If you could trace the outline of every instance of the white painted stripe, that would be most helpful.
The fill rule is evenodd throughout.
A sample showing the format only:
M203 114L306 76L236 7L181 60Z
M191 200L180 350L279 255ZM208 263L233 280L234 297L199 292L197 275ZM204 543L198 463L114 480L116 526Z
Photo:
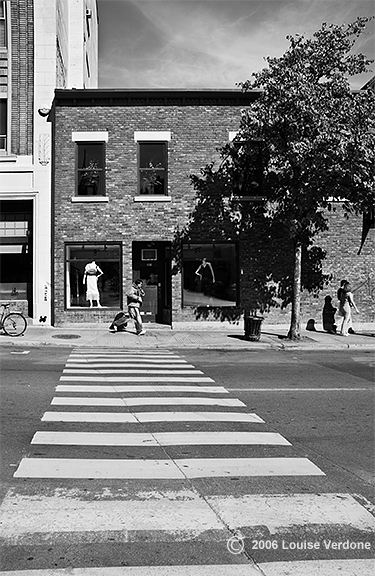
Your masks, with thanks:
M0 526L0 537L7 538L18 537L35 532L46 533L81 532L103 532L106 539L108 531L126 531L137 530L146 533L139 538L144 539L150 530L179 531L185 528L196 530L221 528L226 525L231 531L243 528L267 528L268 533L273 536L279 532L285 534L299 526L313 527L317 534L337 534L342 526L372 534L375 528L375 518L349 494L330 493L310 494L258 494L235 497L226 495L202 497L191 489L176 491L163 489L152 491L136 492L131 500L125 490L123 499L114 487L113 493L108 486L94 498L92 493L78 488L70 489L61 486L48 495L40 494L32 495L15 493L9 489L0 507L2 522ZM181 516L185 511L186 517Z
M170 368L166 369L156 369L154 367L147 369L140 368L130 369L117 369L113 368L109 369L99 369L83 368L73 369L67 368L63 370L63 374L76 374L79 376L82 374L203 374L203 372L199 370L193 369L187 369L183 368L175 369Z
M29 570L0 572L6 576L211 576L214 574L217 576L262 576L257 568L240 559L239 564L229 565L205 565L149 566L98 568L93 567L77 568L69 568L69 573L65 569ZM366 574L358 573L362 576L367 576ZM331 576L326 573L325 576ZM341 576L347 576L346 574Z
M187 478L228 477L237 476L244 477L267 476L317 476L326 475L322 471L307 458L239 458L205 459L176 459L175 462L183 472Z
M134 406L169 405L202 405L234 407L245 407L246 405L238 399L214 398L192 397L150 397L128 398L123 398L67 397L54 397L51 403L53 405L71 405L94 406Z
M79 392L98 393L102 392L109 393L125 393L144 392L167 393L188 392L210 394L226 394L230 393L223 387L219 386L207 386L169 385L142 385L106 386L96 385L92 386L88 385L56 385L56 392Z
M251 413L239 413L225 412L221 413L215 412L140 412L131 414L127 413L93 412L45 412L40 421L59 422L129 422L134 423L157 422L184 422L188 421L213 422L246 422L265 423L262 419L255 414Z
M123 423L128 422L133 423L137 423L137 420L133 414L125 413L92 412L45 412L41 420L45 422L102 422Z
M101 567L69 568L69 576L213 576L321 576L373 576L374 570L374 561L355 559L343 560L327 560L260 563L259 568L247 562L242 564L208 565L148 566L124 567ZM67 576L67 569L42 569L38 570L6 571L3 576Z
M87 406L119 406L124 407L126 402L121 398L110 398L70 397L54 397L52 401L51 400L51 405L64 405Z
M281 387L273 388L263 388L241 387L232 387L228 386L228 390L232 391L236 391L267 392L309 392L314 391L321 392L344 391L356 391L373 390L373 387L354 387L346 388L342 387L338 388L279 388Z
M90 478L113 479L184 479L184 476L172 460L138 460L94 459L36 458L23 458L13 477L44 478Z
M332 576L373 576L375 569L375 559L336 559L334 560L320 560L284 562L278 562L260 563L259 566L264 576ZM260 576L259 571L257 574Z
M66 362L66 368L70 369L74 368L76 369L97 368L101 369L110 368L148 368L152 369L156 368L179 369L195 369L195 365L184 363L178 363L174 361L162 361L144 360L146 361L132 362L120 361L96 362Z
M375 531L375 517L350 494L338 493L296 494L272 494L266 495L258 494L248 494L238 497L232 495L224 496L206 496L207 502L223 521L231 530L246 526L249 527L266 526L270 534L275 534L279 531L293 530L297 525L306 526L310 525L317 526L332 525L349 527L354 530Z
M93 359L74 359L68 358L66 364L70 366L83 366L90 365L88 366L104 365L115 365L116 363L130 365L149 364L156 365L160 364L164 365L173 365L194 366L189 364L185 360L177 358L130 358L123 357L117 358L118 357L111 359L104 358L99 360Z
M72 432L52 432L47 431L43 432L36 432L30 444L67 445L102 446L158 446L157 440L150 433L120 433Z
M90 478L113 479L171 479L221 477L291 476L318 476L325 475L321 470L306 458L256 458L190 459L158 460L78 459L52 458L23 458L13 477L56 478Z
M59 381L78 381L101 382L175 382L186 382L190 383L201 382L213 382L215 381L208 377L188 377L180 376L182 377L166 376L146 376L142 377L132 376L104 376L100 377L92 376L78 376L61 376Z
M132 360L136 358L164 358L168 359L179 358L178 356L172 353L159 353L141 352L143 351L138 351L126 352L128 351L102 352L86 352L72 353L68 358L86 359L101 358L105 359L114 358L118 358L123 359L128 358Z
M182 422L186 421L225 422L246 422L265 423L260 417L253 413L216 412L184 412L139 412L134 414L139 422Z
M168 432L154 433L153 435L159 444L168 446L173 445L288 445L292 445L283 437L279 433L264 432L209 432Z
M185 432L143 433L115 433L81 432L40 431L35 434L30 444L67 445L79 445L130 446L168 446L209 445L292 445L278 433L240 432Z

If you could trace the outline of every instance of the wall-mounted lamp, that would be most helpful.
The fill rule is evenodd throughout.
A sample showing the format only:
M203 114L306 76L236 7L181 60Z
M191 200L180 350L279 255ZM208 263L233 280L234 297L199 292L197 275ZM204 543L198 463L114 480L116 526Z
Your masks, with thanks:
M38 109L38 112L41 117L47 117L49 114L51 110L52 109L45 107L43 107Z

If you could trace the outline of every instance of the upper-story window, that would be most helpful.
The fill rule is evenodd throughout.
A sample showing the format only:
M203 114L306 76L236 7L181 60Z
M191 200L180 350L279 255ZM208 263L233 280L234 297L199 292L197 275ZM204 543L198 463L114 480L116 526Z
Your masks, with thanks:
M7 29L6 14L6 10L5 1L1 0L0 0L0 48L7 48Z
M144 195L167 195L167 142L139 142L138 160L139 170L139 194Z
M102 142L77 142L77 196L101 196L105 195L104 177L105 165L105 144Z
M236 132L229 132L229 139L232 141L235 153L233 159L236 174L235 187L235 193L243 198L256 199L262 199L264 195L263 184L263 156L264 144L261 138L244 140L239 137Z

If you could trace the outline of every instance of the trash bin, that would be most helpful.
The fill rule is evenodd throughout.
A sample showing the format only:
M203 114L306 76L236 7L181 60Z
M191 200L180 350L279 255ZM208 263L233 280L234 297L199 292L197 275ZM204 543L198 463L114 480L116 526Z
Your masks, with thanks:
M261 325L264 318L259 316L245 316L244 321L245 335L245 339L253 341L259 341L261 333Z

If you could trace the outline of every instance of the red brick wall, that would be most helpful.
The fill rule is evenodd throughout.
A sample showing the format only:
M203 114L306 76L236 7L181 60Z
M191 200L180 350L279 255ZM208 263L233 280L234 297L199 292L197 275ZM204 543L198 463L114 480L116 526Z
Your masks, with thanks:
M33 151L33 100L34 86L33 82L34 70L33 4L33 0L11 0L11 55L12 69L11 73L12 87L11 153L19 155L30 155Z
M55 323L108 321L114 313L100 310L64 311L64 242L114 241L121 242L123 247L123 285L127 285L132 275L132 241L172 240L177 226L183 227L195 204L195 196L188 174L198 173L201 167L218 157L216 148L228 141L228 132L236 130L239 122L240 106L232 106L90 106L56 106L55 141L55 266L54 295ZM374 255L374 243L370 248L370 236L367 241L361 255L357 256L361 232L361 222L353 218L348 223L338 211L330 217L331 227L318 242L328 252L323 272L333 274L332 284L317 297L303 293L302 324L312 317L320 323L325 294L335 294L339 280L347 276L355 287L361 285L355 293L361 313L358 319L362 321L374 320L372 276L370 270L370 260ZM171 202L153 202L135 203L134 198L137 194L137 147L134 141L134 132L144 130L171 131L172 138L168 145L168 180ZM75 194L75 154L76 146L71 137L73 131L108 131L109 139L106 145L106 188L109 203L72 203L71 199ZM239 239L240 257L239 268L243 270L240 283L241 307L237 313L252 306L256 276L252 262L256 245L249 234ZM175 274L172 283L172 321L192 321L197 317L194 309L181 308L181 274ZM231 238L230 226L224 233L219 224L216 232L208 232L202 229L197 240L210 242ZM289 323L290 309L273 308L265 314L267 321L273 323ZM214 320L217 316L213 313L201 319Z

